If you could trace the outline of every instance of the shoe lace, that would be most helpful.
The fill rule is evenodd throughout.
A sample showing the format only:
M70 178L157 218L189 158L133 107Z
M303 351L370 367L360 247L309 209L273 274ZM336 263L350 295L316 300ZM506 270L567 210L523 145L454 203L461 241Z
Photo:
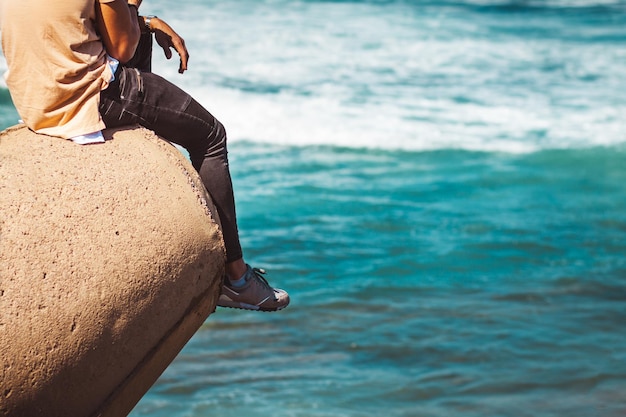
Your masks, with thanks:
M268 282L264 276L267 272L263 269L259 268L252 268L252 272L259 282L269 290L273 290L273 289Z

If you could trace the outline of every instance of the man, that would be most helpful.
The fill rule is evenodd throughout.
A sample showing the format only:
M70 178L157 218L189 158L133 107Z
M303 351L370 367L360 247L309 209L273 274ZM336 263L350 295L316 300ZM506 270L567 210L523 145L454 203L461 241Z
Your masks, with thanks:
M289 296L285 291L272 288L262 275L264 271L251 267L245 263L239 241L233 192L227 157L226 134L223 125L189 95L168 81L150 72L133 67L128 61L145 60L145 56L135 56L142 33L153 32L169 59L173 47L180 57L179 73L186 71L189 54L183 40L167 23L156 17L142 17L137 13L142 0L1 0L0 9L2 44L8 67L5 77L14 103L25 124L36 132L72 140L80 144L104 142L101 129L137 123L187 149L191 160L212 198L220 216L226 249L226 276L218 306L267 311L280 310L289 304Z

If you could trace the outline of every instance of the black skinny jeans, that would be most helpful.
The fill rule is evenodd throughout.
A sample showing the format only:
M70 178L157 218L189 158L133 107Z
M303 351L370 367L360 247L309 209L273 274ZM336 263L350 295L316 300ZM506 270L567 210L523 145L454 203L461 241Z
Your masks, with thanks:
M100 112L107 127L111 128L126 125L138 124L153 131L164 139L184 147L189 153L192 164L199 174L216 207L221 221L226 250L226 262L231 262L242 258L242 250L240 245L236 217L234 197L227 155L227 141L225 128L219 121L184 91L158 75L126 65L120 67L116 73L116 80L101 92ZM145 57L149 47L143 44L138 49Z

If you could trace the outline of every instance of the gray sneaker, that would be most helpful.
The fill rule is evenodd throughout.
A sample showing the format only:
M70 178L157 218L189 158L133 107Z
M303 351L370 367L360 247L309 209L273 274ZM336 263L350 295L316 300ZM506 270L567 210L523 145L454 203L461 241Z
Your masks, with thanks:
M262 275L266 273L263 269L251 268L248 264L248 269L245 275L245 279L246 283L241 287L235 288L229 286L226 279L222 287L220 296L217 305L223 307L237 308L249 310L270 311L275 311L283 309L289 304L290 300L288 293L284 290L272 288L267 281Z

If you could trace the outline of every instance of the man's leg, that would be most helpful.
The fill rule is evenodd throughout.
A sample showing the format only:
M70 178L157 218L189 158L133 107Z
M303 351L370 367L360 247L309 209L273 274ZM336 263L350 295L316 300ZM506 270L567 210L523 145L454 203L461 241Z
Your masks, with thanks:
M116 81L101 93L100 111L107 127L114 127L136 123L154 131L158 135L187 149L192 163L198 172L218 211L222 225L227 257L226 270L229 280L223 287L218 306L268 311L280 310L289 304L289 296L285 291L272 288L262 275L264 271L252 268L244 262L237 227L234 198L226 149L226 133L222 124L186 93L166 80L154 74L141 72L134 68L123 67L118 71Z

